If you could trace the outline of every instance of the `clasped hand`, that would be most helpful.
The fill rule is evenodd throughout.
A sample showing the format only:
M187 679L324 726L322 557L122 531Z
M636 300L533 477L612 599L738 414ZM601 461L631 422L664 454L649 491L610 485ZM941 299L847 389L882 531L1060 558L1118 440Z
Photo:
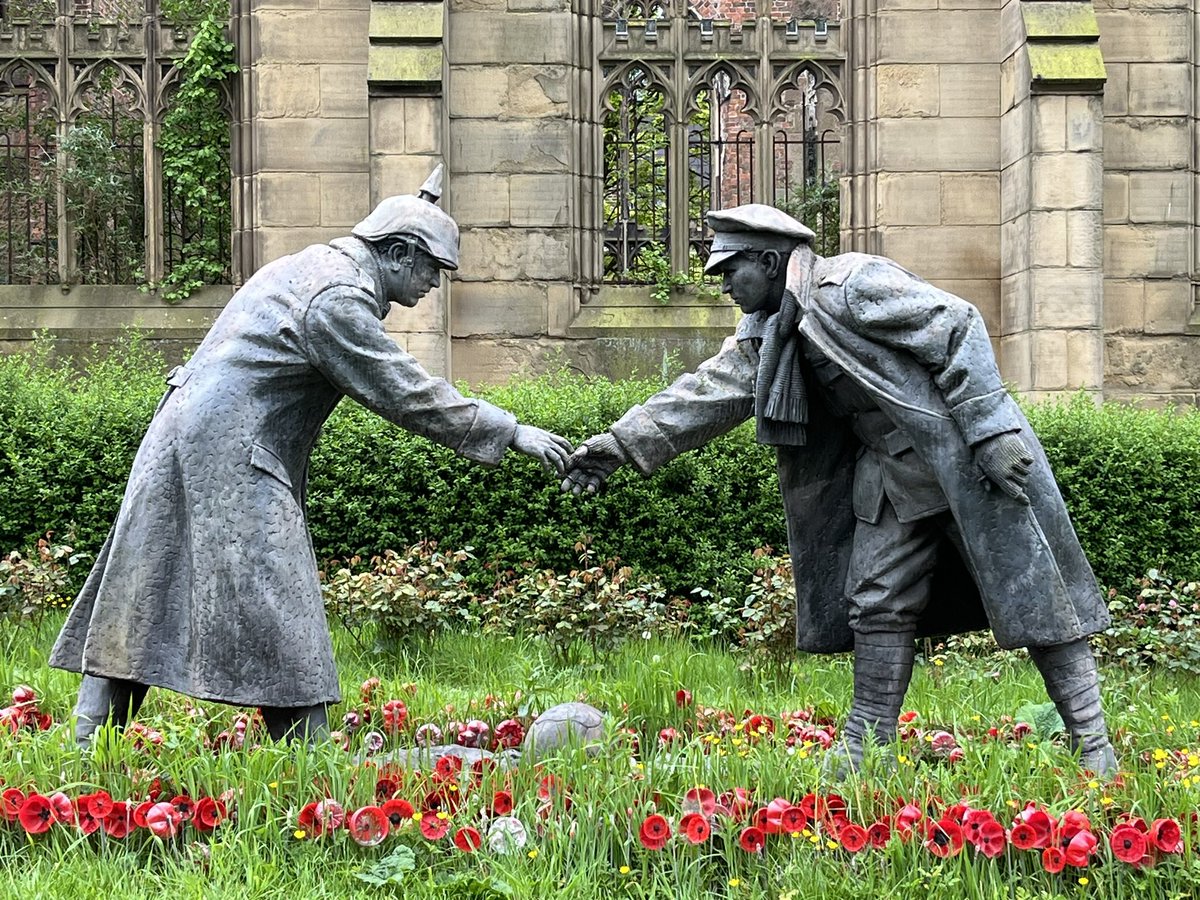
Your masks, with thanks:
M578 447L566 461L566 477L562 480L561 489L565 492L578 495L584 492L594 494L600 489L615 470L628 461L628 456L616 439L607 431L590 438Z

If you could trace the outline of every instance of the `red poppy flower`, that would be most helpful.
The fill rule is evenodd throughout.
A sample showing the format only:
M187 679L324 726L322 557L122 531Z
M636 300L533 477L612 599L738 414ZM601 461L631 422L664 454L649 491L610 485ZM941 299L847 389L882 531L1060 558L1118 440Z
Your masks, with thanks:
M711 826L707 818L699 813L694 812L684 815L680 822L680 830L691 844L700 844L708 840L711 835Z
M767 737L773 734L775 727L774 720L769 716L756 714L749 717L746 721L743 727L745 734L752 739Z
M193 826L199 831L207 833L212 831L225 820L227 813L225 805L222 801L209 797L203 797L195 805L192 821Z
M717 806L717 798L712 790L702 787L695 787L686 792L682 808L685 813L695 812L705 817L713 816Z
M1009 839L1012 845L1020 850L1029 850L1038 847L1038 836L1033 826L1026 822L1017 822L1012 828L1009 835Z
M476 829L470 826L466 826L458 829L455 833L453 840L456 847L463 852L470 853L478 849L482 843L482 838L480 832Z
M438 782L443 782L452 780L457 778L461 771L463 766L463 761L461 757L445 755L438 758L435 764L434 780Z
M493 815L498 816L505 816L512 812L514 804L511 792L502 790L494 792L491 808Z
M371 847L379 844L388 836L390 823L387 816L380 807L369 805L358 809L351 813L347 820L347 828L353 840L360 846Z
M960 802L947 808L941 818L961 824L964 824L968 813L973 812L967 803Z
M679 733L674 727L667 727L660 730L658 734L658 739L659 745L664 747L668 746L679 739Z
M965 842L962 827L955 822L945 819L935 821L929 821L926 826L926 839L923 845L934 855L942 858L953 857L961 851Z
M133 809L132 820L135 827L143 828L147 827L146 815L150 808L152 808L157 801L152 798L139 804ZM315 803L310 805L315 809Z
M499 723L494 732L494 742L497 747L510 749L520 747L525 735L524 729L520 721L510 718Z
M1077 810L1070 810L1064 813L1059 823L1059 837L1064 842L1068 842L1078 834L1085 831L1091 831L1091 826L1087 816Z
M459 731L456 737L456 743L462 746L473 748L490 746L491 730L489 725L481 720L475 719L467 722Z
M873 849L882 849L886 847L891 838L891 828L889 822L885 819L880 819L867 828L867 833L869 841Z
M0 812L8 823L18 821L19 811L26 798L24 792L16 788L9 788L0 793Z
M444 818L435 811L427 811L422 816L420 822L420 829L422 834L427 840L436 841L444 837L450 828L449 818Z
M1034 830L1036 835L1035 848L1044 848L1050 845L1054 831L1057 826L1057 821L1044 810L1039 808L1035 804L1031 803L1017 815L1017 821L1026 823Z
M717 811L738 821L744 818L750 810L752 803L752 793L743 787L737 787L730 791L724 792L718 798Z
M80 798L86 801L90 814L95 818L99 820L103 819L112 811L114 804L113 798L105 791L98 791Z
M1067 842L1064 848L1064 856L1067 864L1075 867L1082 868L1087 866L1091 855L1095 853L1098 845L1098 839L1089 831L1079 831Z
M843 848L852 853L856 853L863 849L869 842L868 831L860 825L853 823L844 824L838 833L838 838Z
M960 821L963 827L965 839L978 849L981 829L990 822L995 822L994 817L990 811L966 809L963 813Z
M75 820L75 809L74 805L68 796L64 793L60 791L51 794L48 798L52 807L56 821L62 823L73 824Z
M918 718L918 713L915 711L904 711L898 717L898 724L908 724Z
M811 822L824 817L828 809L827 803L815 793L810 793L802 797L798 805Z
M18 816L18 820L22 828L29 834L40 834L48 831L55 820L54 808L48 798L36 793L32 793L26 797L21 805Z
M472 763L471 769L472 775L472 784L476 786L481 784L485 776L492 772L496 767L496 762L490 758L480 758Z
M739 846L748 853L761 853L765 846L765 835L762 829L755 826L751 826L742 830L739 839Z
M415 813L414 807L406 800L399 798L394 798L384 802L381 808L383 813L387 817L392 828L398 828L412 821Z
M1138 867L1146 855L1150 845L1147 835L1128 824L1122 824L1115 827L1110 837L1110 847L1118 860Z
M145 815L148 830L157 837L167 839L174 837L178 832L182 822L182 818L178 811L172 803L160 802L154 804Z
M391 734L395 734L403 728L408 716L408 711L404 702L397 699L385 701L382 707L383 722L382 726L384 731Z
M1065 863L1065 855L1060 849L1053 847L1046 847L1042 853L1042 864L1045 871L1052 874L1057 874L1063 870Z
M317 803L314 801L304 806L298 816L298 830L303 831L307 838L319 837L324 831L322 823L317 814ZM154 804L144 804L135 812L135 816L139 814L144 818L148 817L149 810Z
M1178 853L1182 851L1181 829L1178 823L1172 819L1156 819L1151 824L1148 832L1150 840L1155 848L1166 853Z
M195 804L190 796L184 795L178 795L170 801L178 813L182 822L187 822L192 820L195 810Z
M897 813L895 819L895 826L904 841L912 835L914 829L925 816L917 806L910 804L905 804Z
M824 814L832 818L837 817L845 818L848 809L848 805L844 798L836 794L827 794L824 799Z
M102 820L92 815L88 795L77 797L74 804L76 824L84 834L91 834L100 828Z
M808 826L809 822L808 818L800 807L792 805L788 805L779 815L779 821L782 831L789 833L796 833L801 832Z
M132 811L126 801L115 801L111 812L102 820L105 833L110 837L116 839L124 839L134 828L132 817Z
M675 700L677 707L683 708L691 705L693 701L692 693L686 689L680 689L676 691Z
M400 789L399 780L391 776L383 776L376 781L375 792L375 799L381 803L393 797Z
M655 813L647 816L642 823L639 830L639 839L643 846L650 850L661 850L666 844L671 834L671 828L666 818L660 814Z
M987 857L994 859L1003 854L1007 845L1007 838L1005 830L999 822L990 817L977 828L976 839L973 843L977 850Z

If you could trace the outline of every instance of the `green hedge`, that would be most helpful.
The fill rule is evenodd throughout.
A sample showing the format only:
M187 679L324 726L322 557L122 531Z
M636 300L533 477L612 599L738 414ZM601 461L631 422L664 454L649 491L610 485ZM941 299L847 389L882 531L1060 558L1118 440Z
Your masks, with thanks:
M771 452L755 444L747 426L669 464L651 480L621 470L600 497L576 498L560 494L555 478L530 461L511 453L497 469L473 465L346 402L330 419L313 458L309 498L310 525L319 558L405 548L425 536L452 548L472 546L480 564L518 565L528 561L566 571L575 561L574 543L586 533L601 556L619 556L638 571L685 595L694 586L718 588L754 548L766 544L782 548L786 538ZM118 506L130 463L162 388L162 362L136 340L79 373L55 361L44 344L30 354L0 357L0 549L28 547L47 528L61 533L74 524L77 548L98 549ZM1079 397L1063 405L1040 405L1027 410L1053 464L1086 551L1101 581L1116 586L1155 567L1180 578L1200 579L1200 413L1174 414L1092 403ZM657 379L613 383L558 373L486 391L483 395L529 421L580 441L662 386ZM483 583L489 576L482 567L473 576Z

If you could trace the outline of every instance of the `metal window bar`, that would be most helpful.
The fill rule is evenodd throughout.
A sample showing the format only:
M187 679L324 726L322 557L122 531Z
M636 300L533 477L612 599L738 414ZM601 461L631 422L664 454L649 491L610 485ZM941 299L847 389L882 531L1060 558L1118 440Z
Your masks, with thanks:
M47 170L45 160L54 158L53 139L42 142L35 136L33 122L38 110L29 91L8 96L16 101L18 123L0 137L0 151L3 155L2 182L0 186L0 213L3 217L6 238L3 249L4 266L0 283L9 284L53 283L57 281L56 224L52 176Z
M189 211L174 179L164 175L163 184L164 228L164 270L168 275L187 259L189 250L197 244L204 244L206 257L219 263L223 272L209 283L228 283L230 278L230 249L228 237L232 226L226 209L216 216L201 210ZM227 153L222 155L223 168L228 178L229 160ZM227 180L223 189L229 191L229 185Z
M687 150L688 170L688 236L689 268L692 278L702 278L704 264L710 252L712 237L706 221L707 211L750 203L753 199L755 140L751 127L738 127L738 131L731 131L734 126L749 125L731 105L729 92L716 87L708 96L716 100L709 109L709 125L695 124L689 126Z
M838 196L838 180L830 175L830 163L839 158L840 140L833 128L819 134L810 128L800 135L782 130L776 131L773 141L774 166L772 192L775 204L803 222L816 233L814 248L823 257L839 253L840 206Z
M653 119L661 110L661 94L637 90L621 89L616 111L609 114L608 132L618 136L605 142L604 201L604 241L603 266L604 280L628 283L646 283L656 280L647 257L655 248L663 258L668 255L668 150L664 135L654 127Z

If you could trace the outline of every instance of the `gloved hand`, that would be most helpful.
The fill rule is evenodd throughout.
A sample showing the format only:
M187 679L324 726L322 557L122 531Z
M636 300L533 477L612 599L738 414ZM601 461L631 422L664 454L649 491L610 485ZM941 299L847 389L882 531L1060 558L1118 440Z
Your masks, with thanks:
M984 440L975 447L975 462L981 468L989 482L997 486L1010 497L1025 504L1030 503L1025 488L1034 460L1018 432L1007 432Z
M556 434L533 426L518 424L511 444L512 448L541 462L546 469L551 469L560 475L564 472L564 468L572 448L570 442Z
M562 491L578 495L585 491L590 494L596 493L604 484L614 471L628 461L628 456L617 440L609 432L604 432L588 439L571 454L566 463L566 476L561 484Z

